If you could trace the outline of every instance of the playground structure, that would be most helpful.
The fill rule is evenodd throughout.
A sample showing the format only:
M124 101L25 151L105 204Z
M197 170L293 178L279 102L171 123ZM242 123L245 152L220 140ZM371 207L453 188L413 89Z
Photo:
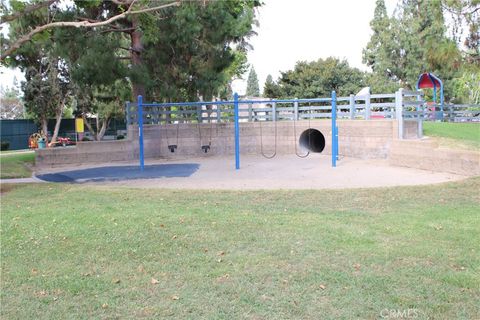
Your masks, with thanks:
M145 164L161 161L184 161L189 159L216 158L229 162L232 169L240 168L240 156L254 156L260 163L263 158L272 158L291 155L299 159L320 153L331 157L331 165L335 166L337 161L346 158L387 160L391 165L468 175L480 173L480 164L478 153L466 151L448 151L441 149L431 141L422 139L423 120L426 114L422 91L400 90L392 94L376 94L361 96L335 97L311 99L271 100L252 100L170 103L163 104L157 103L127 103L127 139L115 141L80 142L74 147L36 150L36 167L40 170L62 166L74 166L121 162ZM276 159L268 160L264 163L272 163Z
M60 150L37 150L37 165L41 167L74 164L140 160L143 148L143 159L174 159L201 156L235 156L235 167L240 154L252 154L260 156L271 157L277 154L295 154L306 157L308 151L332 155L332 165L342 156L361 158L387 158L392 141L396 139L416 139L421 137L421 110L422 92L400 90L393 94L380 94L358 97L353 96L310 99L274 100L238 100L237 118L235 122L235 101L192 102L159 104L141 102L141 109L135 103L127 103L127 139L119 141L104 141L92 143L79 142L75 148L67 148ZM337 147L331 131L338 126L338 142ZM379 114L383 115L383 120L371 116ZM142 119L141 128L138 119ZM325 143L321 142L323 136Z
M431 73L424 73L420 75L416 85L416 89L418 90L426 88L433 88L433 104L427 107L426 111L430 113L433 120L442 120L444 116L444 90L443 83L440 78ZM440 103L441 104L437 105L437 88L440 93Z
M337 98L335 90L329 98L271 100L239 100L236 93L232 101L189 102L177 103L145 103L142 96L138 96L138 103L133 107L138 112L132 112L130 102L126 105L128 122L138 126L139 164L142 171L144 167L145 152L144 141L148 140L148 150L159 150L161 152L146 153L150 157L161 157L165 155L155 146L163 137L170 153L177 153L181 139L190 150L196 147L183 139L194 136L195 126L198 131L199 149L206 153L212 150L212 136L218 141L222 138L227 139L217 144L227 148L229 135L224 129L231 129L224 125L233 122L235 165L236 170L240 168L240 123L242 123L242 134L248 138L242 145L245 153L252 153L256 146L261 155L269 159L273 158L277 153L278 146L292 145L296 156L305 157L311 152L322 152L325 147L325 136L329 136L330 145L327 151L331 156L331 163L334 168L339 157L339 128L337 124L337 117L343 120L343 126L348 147L343 148L343 156L359 156L352 151L352 139L355 135L351 127L356 127L357 131L362 131L351 122L359 118L370 120L374 111L381 108L383 115L389 119L386 125L387 131L377 135L376 137L391 137L394 124L400 139L407 137L421 137L422 130L423 100L423 93L401 90L393 95L377 95L357 98L365 100L363 112L357 110L356 100L355 96ZM385 100L395 98L395 102L371 104L371 98ZM369 128L369 132L364 134L358 143L365 142L374 132ZM272 146L269 155L265 153L265 144ZM375 150L382 150L388 142L384 142L384 146L376 146ZM144 133L144 124L151 126L147 128L147 137ZM331 118L331 123L329 127L324 120ZM175 143L170 143L168 138L173 136ZM207 135L202 139L202 131L207 131ZM297 136L297 125L300 129L301 135ZM268 137L264 139L266 131L271 132ZM369 155L360 153L360 157L369 157ZM299 153L299 146L303 150L303 154ZM412 136L412 122L415 126ZM363 124L367 128L374 126ZM205 137L210 137L207 143ZM163 126L164 134L160 131Z

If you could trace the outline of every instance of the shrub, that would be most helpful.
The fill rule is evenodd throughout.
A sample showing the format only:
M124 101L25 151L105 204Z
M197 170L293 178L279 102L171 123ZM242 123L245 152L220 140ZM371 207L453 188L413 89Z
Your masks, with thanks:
M10 145L9 141L1 141L1 145L0 150L3 151L8 150Z
M124 135L117 135L116 139L119 140L123 140L125 138Z
M81 140L81 141L86 142L91 141L88 137L84 136Z

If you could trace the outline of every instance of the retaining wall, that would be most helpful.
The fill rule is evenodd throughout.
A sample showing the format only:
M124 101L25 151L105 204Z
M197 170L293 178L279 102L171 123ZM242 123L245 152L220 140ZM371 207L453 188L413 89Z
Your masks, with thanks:
M160 158L171 159L204 156L208 157L234 155L234 123L209 124L151 125L144 125L144 150L145 158ZM260 154L262 147L265 154L272 154L275 150L275 143L277 154L295 154L295 144L299 154L305 154L298 145L298 140L302 132L310 128L319 130L325 136L326 144L323 154L331 154L331 120L304 120L295 122L295 129L293 121L265 122L246 122L240 123L240 154ZM36 167L50 167L60 165L66 165L92 163L105 163L117 161L131 161L139 158L138 127L134 125L128 127L128 139L117 141L81 142L75 147L40 149L36 152ZM387 158L392 141L397 138L398 132L396 120L338 120L337 124L339 128L339 155L366 159L373 158ZM409 123L405 121L406 132L416 134L416 122ZM208 153L204 153L200 146L210 144L211 148ZM175 153L170 152L168 144L178 144ZM277 133L275 138L275 125Z
M132 141L128 140L115 140L111 141L87 142L78 142L75 147L61 147L42 149L36 149L36 155L35 164L37 168L82 164L97 163L107 163L119 161L130 161L135 160Z
M422 169L425 170L446 172L469 176L480 175L480 152L466 150L452 149L439 147L437 143L428 139L414 141L404 140L397 140L392 142L389 158L390 165Z
M480 175L480 153L474 151L445 149L428 139L417 139L417 121L404 121L404 140L399 140L397 122L393 120L339 120L337 124L339 128L339 155L365 159L388 159L391 165L446 172L465 175ZM161 126L155 125L144 125L144 144L145 158L182 159L193 157L234 156L234 127L232 123L211 124L186 124ZM81 142L75 147L40 149L36 150L36 165L39 169L48 167L83 164L106 163L121 161L133 161L139 159L138 126L128 126L128 140L89 142ZM276 127L277 133L276 150L277 154L295 154L295 144L300 155L306 153L297 145L301 133L310 128L319 130L325 137L325 145L324 154L331 154L331 120L296 121L295 129L292 121L278 121ZM240 122L240 154L260 154L262 143L264 154L271 155L275 150L275 124L270 122ZM202 151L201 145L208 144L211 139L211 148L207 154ZM175 153L170 152L168 144L178 144ZM202 138L200 141L199 128Z

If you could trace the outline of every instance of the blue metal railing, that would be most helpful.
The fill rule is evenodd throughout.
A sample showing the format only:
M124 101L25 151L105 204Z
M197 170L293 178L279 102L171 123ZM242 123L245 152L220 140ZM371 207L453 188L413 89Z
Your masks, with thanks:
M185 107L194 106L199 107L207 105L210 106L217 106L216 110L196 110L197 116L196 121L201 122L204 120L202 113L208 113L208 120L212 121L211 114L215 112L217 113L216 121L232 119L234 123L235 147L235 166L236 170L240 169L240 144L239 123L241 118L240 113L240 105L267 104L274 106L277 104L293 104L296 108L295 115L298 115L299 110L312 112L311 111L316 109L324 111L331 109L332 127L332 166L335 167L338 159L338 128L336 124L337 116L337 99L335 91L332 91L332 98L299 99L260 100L239 100L237 92L234 95L234 99L226 101L194 102L154 103L143 103L143 96L138 96L137 103L137 112L139 132L139 153L140 169L144 171L144 143L143 145L144 108L155 108L159 109L175 107ZM173 112L169 110L158 111L147 113L151 116L157 116L157 124L161 121L160 116L176 114L190 115L196 112L189 109L189 111L183 110ZM299 103L326 103L331 102L331 107L322 106L313 108L303 107L298 107ZM277 109L263 108L256 112L275 112L271 117L272 121L277 121ZM130 109L132 105L128 102L126 103L127 113L127 120L130 124L132 114ZM233 113L233 119L229 116L225 118L221 117L220 112ZM220 106L233 106L233 109L222 110L218 108ZM282 119L296 119L285 116ZM270 117L264 116L263 119L266 120ZM243 119L250 119L250 117L243 117ZM250 109L242 109L242 111L246 111ZM179 117L177 121L182 120Z

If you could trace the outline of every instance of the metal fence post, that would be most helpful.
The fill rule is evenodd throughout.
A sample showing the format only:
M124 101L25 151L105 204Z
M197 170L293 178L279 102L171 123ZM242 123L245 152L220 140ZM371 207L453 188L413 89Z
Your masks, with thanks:
M137 99L138 113L138 117L139 137L139 152L140 170L143 171L144 169L144 151L143 130L143 98L140 94Z
M336 124L337 110L336 92L332 91L331 99L332 99L331 105L332 109L331 111L332 119L331 125L332 137L332 147L331 145L332 151L332 167L336 167L336 163L338 156L338 129Z
M417 94L417 100L418 102L422 102L422 104L417 105L417 136L418 138L422 138L423 136L423 118L424 102L421 94Z
M350 118L351 120L355 119L355 97L352 93L349 98L350 112Z
M238 95L235 91L234 96L234 117L235 137L235 166L236 170L240 170L240 156L239 135L239 110Z
M299 101L295 101L294 104L294 119L292 119L296 121L299 120L298 102ZM295 99L297 99L296 97Z
M371 116L371 100L370 93L365 96L365 120L370 120Z
M220 123L221 119L221 105L217 105L216 107L217 123Z
M395 100L396 116L398 127L398 137L399 139L403 139L403 130L404 132L403 125L404 125L403 120L403 88L400 88L395 94Z
M126 116L127 122L126 120L127 128L130 123L131 123L130 114L130 102L128 101L127 100L125 105L126 111Z

